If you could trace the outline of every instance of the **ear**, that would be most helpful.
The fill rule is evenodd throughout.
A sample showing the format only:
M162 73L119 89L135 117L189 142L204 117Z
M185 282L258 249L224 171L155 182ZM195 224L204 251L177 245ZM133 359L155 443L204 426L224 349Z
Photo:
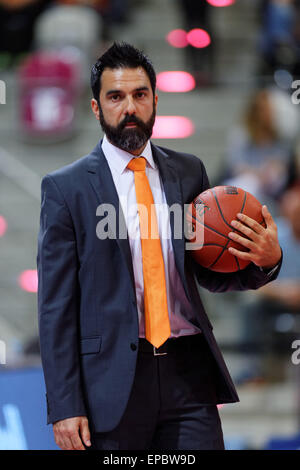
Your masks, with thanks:
M98 102L93 98L91 101L91 107L94 114L97 120L99 120L99 109Z
M155 96L154 101L155 109L156 111L158 99L158 95L156 93Z

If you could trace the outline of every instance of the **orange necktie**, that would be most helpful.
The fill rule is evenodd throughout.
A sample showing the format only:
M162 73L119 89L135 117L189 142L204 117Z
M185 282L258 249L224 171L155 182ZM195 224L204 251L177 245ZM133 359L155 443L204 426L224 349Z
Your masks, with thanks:
M138 208L140 227L143 269L144 287L145 327L145 334L146 338L151 344L157 348L163 344L169 337L171 333L168 311L165 274L163 257L153 197L148 179L146 173L146 161L144 157L139 157L131 160L127 166L130 170L134 171L136 197Z

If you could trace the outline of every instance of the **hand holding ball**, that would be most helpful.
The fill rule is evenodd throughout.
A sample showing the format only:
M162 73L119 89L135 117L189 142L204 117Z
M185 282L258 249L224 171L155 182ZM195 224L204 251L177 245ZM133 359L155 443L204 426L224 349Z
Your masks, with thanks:
M196 237L190 240L190 244L197 240L196 232L200 230L203 230L203 246L190 251L191 255L200 265L213 271L226 273L233 272L243 269L251 262L251 259L242 259L236 255L231 254L229 248L234 248L242 252L249 252L249 248L235 240L241 236L253 243L251 236L266 236L265 232L266 224L262 212L262 205L254 196L240 188L229 186L217 186L202 193L190 204L186 216L187 221ZM243 228L237 214L242 214L247 216L255 222L251 227L244 229ZM230 223L235 220L239 224L235 227ZM281 253L279 245L277 240L277 250ZM261 242L264 240L257 240Z

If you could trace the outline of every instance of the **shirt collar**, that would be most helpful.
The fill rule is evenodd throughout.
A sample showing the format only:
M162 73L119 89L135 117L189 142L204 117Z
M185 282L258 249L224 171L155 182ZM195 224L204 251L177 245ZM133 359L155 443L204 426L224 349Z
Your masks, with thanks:
M102 149L105 155L105 156L109 163L114 169L116 171L121 174L123 173L131 159L135 157L128 152L121 149L117 147L110 143L105 134L102 143ZM149 165L156 170L156 164L154 163L150 141L149 139L145 148L140 156L143 156L146 160L148 165Z

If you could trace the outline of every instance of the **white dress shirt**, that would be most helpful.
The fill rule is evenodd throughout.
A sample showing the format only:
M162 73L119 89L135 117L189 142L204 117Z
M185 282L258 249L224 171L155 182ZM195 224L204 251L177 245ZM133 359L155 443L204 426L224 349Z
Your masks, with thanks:
M147 160L146 172L154 199L165 269L168 308L172 337L195 334L201 331L187 320L194 317L193 309L187 298L175 264L167 204L158 169L153 159L150 140L141 154ZM134 176L134 172L126 167L129 162L135 156L111 144L105 135L102 144L102 149L107 160L120 201L127 227L132 258L139 319L139 337L145 337L144 306L144 291L142 257L139 222L139 216L137 210Z

